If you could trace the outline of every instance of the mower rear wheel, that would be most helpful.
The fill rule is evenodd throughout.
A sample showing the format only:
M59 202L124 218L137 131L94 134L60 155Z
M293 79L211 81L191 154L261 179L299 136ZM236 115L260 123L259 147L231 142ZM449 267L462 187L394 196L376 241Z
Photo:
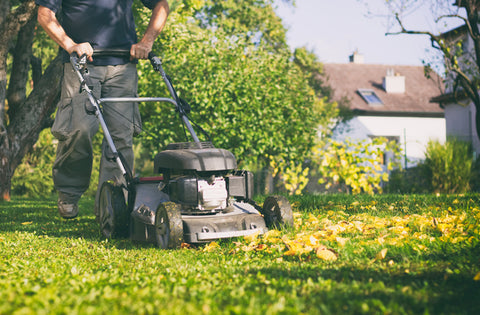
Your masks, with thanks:
M125 199L124 188L110 181L108 181L103 183L100 193L99 207L100 223L101 233L108 238L121 238L128 237L129 227L128 228L129 219L129 215Z
M164 202L159 205L157 209L155 220L155 231L157 246L163 249L173 249L180 248L183 242L183 222L181 216L181 212L180 205L173 202Z
M287 198L282 196L274 195L266 198L263 205L263 212L265 223L268 228L273 228L292 227L294 222L293 221L293 214L291 206Z

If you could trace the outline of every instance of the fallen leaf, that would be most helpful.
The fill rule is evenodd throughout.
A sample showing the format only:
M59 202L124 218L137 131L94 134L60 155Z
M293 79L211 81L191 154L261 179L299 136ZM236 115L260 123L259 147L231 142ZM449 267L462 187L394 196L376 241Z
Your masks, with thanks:
M337 260L337 254L330 250L328 249L320 248L316 250L316 256L322 260L333 261Z
M260 231L258 231L249 235L244 236L244 239L250 242L254 242L252 241L256 240L260 233Z
M208 252L212 252L218 248L219 248L219 247L218 243L214 242L212 242L208 244L204 247L203 251Z
M255 250L259 251L267 249L269 247L265 244L260 244L256 246Z
M381 260L383 260L386 256L388 250L389 249L385 248L383 249L376 255L376 259Z
M336 237L335 239L338 244L343 247L349 239L348 238Z
M479 272L474 276L473 280L476 281L480 281L480 272Z

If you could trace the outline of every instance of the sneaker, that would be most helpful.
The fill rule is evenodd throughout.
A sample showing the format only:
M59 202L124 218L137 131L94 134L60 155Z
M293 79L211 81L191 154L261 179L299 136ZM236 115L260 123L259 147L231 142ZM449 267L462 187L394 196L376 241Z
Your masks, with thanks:
M60 216L64 218L65 219L71 219L77 217L78 213L78 205L75 203L69 203L59 200L58 201L58 209Z

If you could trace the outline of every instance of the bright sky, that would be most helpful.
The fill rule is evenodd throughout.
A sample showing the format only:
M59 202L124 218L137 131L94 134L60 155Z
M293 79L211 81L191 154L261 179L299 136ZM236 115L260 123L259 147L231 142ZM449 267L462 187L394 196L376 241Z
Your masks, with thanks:
M348 63L348 58L355 50L364 55L365 63L376 64L403 65L422 65L422 59L429 59L433 51L427 36L419 35L384 35L388 30L388 22L386 17L367 17L369 9L376 12L385 12L385 0L296 0L296 7L287 6L279 0L275 0L278 6L277 12L289 30L287 34L288 42L292 48L304 46L315 52L321 62L328 63ZM420 7L403 22L406 27L415 30L430 30L437 33L435 24L431 21L429 8Z

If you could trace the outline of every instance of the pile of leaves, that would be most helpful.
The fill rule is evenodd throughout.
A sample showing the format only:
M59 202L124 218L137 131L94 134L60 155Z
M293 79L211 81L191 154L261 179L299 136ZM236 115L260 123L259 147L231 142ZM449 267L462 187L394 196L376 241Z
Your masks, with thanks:
M349 260L354 256L363 255L372 263L376 261L385 261L389 267L404 259L401 254L416 253L426 255L433 252L439 252L447 247L456 248L478 248L480 241L480 208L476 205L465 209L465 203L475 204L473 199L461 200L455 197L449 206L431 206L423 209L423 213L410 213L397 215L405 210L396 202L382 204L388 211L378 216L377 201L372 200L367 203L356 201L341 206L348 208L348 213L343 210L329 210L325 212L318 209L312 212L294 212L294 228L287 231L271 230L262 235L256 234L244 237L243 241L235 241L229 253L254 252L271 255L279 259L304 260L318 259L326 261ZM476 281L480 281L480 260L472 263L472 278ZM216 242L212 242L202 249L207 252L220 251L222 247Z

